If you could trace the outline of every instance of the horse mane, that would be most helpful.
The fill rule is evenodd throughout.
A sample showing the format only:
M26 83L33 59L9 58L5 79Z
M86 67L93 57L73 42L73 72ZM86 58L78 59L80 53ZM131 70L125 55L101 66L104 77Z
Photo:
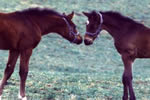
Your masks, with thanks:
M144 25L140 23L136 21L135 21L132 19L128 17L124 16L123 15L119 13L114 11L110 11L102 12L101 11L99 12L105 15L110 16L114 19L118 20L120 22L127 22L131 24L138 25L142 25L142 26Z
M40 16L43 15L41 16L45 15L49 15L47 14L54 15L62 17L63 15L57 12L52 9L46 8L41 8L37 7L35 8L30 8L20 11L19 11L14 12L18 14L29 15L33 15Z

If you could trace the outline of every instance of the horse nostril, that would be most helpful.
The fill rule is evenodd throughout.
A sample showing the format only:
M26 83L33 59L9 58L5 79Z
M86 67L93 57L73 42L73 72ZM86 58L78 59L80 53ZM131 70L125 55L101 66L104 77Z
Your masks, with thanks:
M83 40L81 36L77 36L74 42L74 43L79 44L81 44Z
M79 44L81 44L83 40L81 36L80 39Z
M81 44L82 43L82 39L81 39L77 41L76 44Z

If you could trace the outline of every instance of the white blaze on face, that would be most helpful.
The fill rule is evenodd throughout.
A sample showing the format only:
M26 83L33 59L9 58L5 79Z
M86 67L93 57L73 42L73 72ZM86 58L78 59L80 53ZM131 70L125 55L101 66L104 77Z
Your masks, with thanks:
M86 23L87 26L89 24L89 20L87 20Z

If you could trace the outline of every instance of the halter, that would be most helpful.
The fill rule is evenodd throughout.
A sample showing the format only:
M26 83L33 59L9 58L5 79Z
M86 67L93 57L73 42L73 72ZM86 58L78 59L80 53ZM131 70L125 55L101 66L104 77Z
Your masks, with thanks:
M63 19L67 25L69 29L69 33L70 37L72 34L74 37L73 41L70 42L75 42L77 39L78 34L79 36L79 32L75 33L70 25L66 19L67 18L63 18Z
M101 13L99 11L98 14L100 18L100 23L98 27L98 28L95 33L90 32L86 32L87 35L94 36L98 35L102 29L101 28L101 27L103 23L103 17Z

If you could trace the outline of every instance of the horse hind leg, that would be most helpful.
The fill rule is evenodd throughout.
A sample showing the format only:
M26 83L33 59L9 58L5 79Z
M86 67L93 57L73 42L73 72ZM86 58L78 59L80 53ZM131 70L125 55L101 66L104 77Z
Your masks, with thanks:
M6 83L8 79L9 79L13 72L16 64L17 58L18 60L19 52L14 50L10 50L9 53L8 61L4 72L4 75L1 81L0 86L0 99L3 91L4 86Z

